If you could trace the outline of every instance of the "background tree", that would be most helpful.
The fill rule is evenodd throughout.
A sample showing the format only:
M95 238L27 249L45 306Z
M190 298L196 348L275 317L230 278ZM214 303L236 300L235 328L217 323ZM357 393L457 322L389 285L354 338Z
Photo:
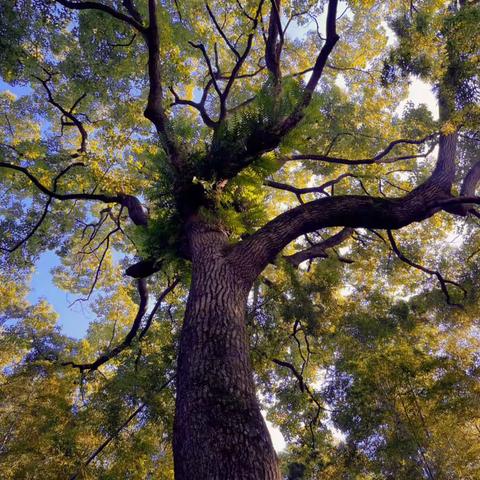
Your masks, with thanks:
M6 320L22 319L4 329L2 436L8 475L53 478L70 468L74 478L170 478L172 445L176 478L282 478L257 397L253 371L265 405L291 444L284 461L288 478L337 478L341 475L359 478L448 478L448 474L475 476L475 448L447 461L444 454L475 438L478 367L474 342L465 344L444 332L451 323L461 339L479 332L473 324L475 269L466 261L475 257L475 191L480 172L477 161L479 8L477 1L365 2L227 2L213 5L196 2L21 0L1 3L1 67L4 80L29 85L31 94L17 99L7 92L2 95L2 230ZM97 318L84 341L76 342L59 334L47 304L29 305L24 299L28 273L42 252L55 248L63 263L54 274L58 285L91 303ZM438 121L423 107L407 106L402 116L397 113L398 101L406 96L409 74L434 84L439 103ZM37 435L41 458L52 458L39 473L37 458L28 451L29 435ZM443 244L455 228L462 230L463 242L453 254ZM389 252L421 276L408 286L403 269L388 259ZM348 434L346 443L338 447L329 430L330 421ZM440 293L425 294L425 274L438 283ZM453 385L469 393L457 403ZM17 399L24 399L22 422L18 422ZM389 46L386 21L398 38ZM292 27L302 28L299 39L288 32ZM456 427L448 445L443 433ZM438 310L450 304L446 318Z

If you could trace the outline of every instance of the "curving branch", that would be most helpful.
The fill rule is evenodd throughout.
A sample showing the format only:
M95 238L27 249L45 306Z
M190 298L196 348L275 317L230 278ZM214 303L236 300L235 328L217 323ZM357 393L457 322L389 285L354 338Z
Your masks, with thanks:
M47 200L42 213L39 219L27 235L16 243L13 247L8 248L0 247L0 251L1 250L8 253L12 253L15 251L28 241L36 232L40 227L48 214L49 208L54 197L50 195ZM59 179L64 175L72 168L80 166L85 166L84 163L77 162L69 165L63 170L54 178L53 185L53 193L57 192L56 191Z
M269 222L252 235L236 245L230 253L232 260L236 264L243 263L239 267L248 279L259 274L280 252L288 244L301 235L324 228L336 226L341 227L380 229L398 229L415 222L424 220L442 209L453 213L454 206L463 203L480 203L480 199L476 197L462 197L458 199L452 198L451 189L455 176L455 161L457 134L440 135L438 156L435 168L430 177L411 192L400 198L389 198L355 195L346 195L326 197L306 203L281 214Z
M146 321L144 326L139 335L138 339L141 340L145 335L148 331L152 323L154 317L161 304L169 293L174 290L174 289L180 281L180 277L176 277L168 286L159 296L155 304Z
M458 283L454 281L450 280L444 278L439 271L430 269L414 262L406 257L399 249L392 234L391 230L387 230L388 239L389 239L392 249L399 259L410 266L422 271L430 275L436 276L440 284L441 289L446 298L447 304L452 306L461 307L461 304L452 303L450 295L447 287L447 283L453 285L463 291L464 299L467 293L465 289Z
M312 438L313 447L315 447L315 437L313 427L317 424L321 411L331 411L323 406L316 397L308 385L305 381L302 373L298 372L294 365L288 362L273 358L272 362L279 366L284 367L289 369L298 381L300 391L307 394L310 399L316 406L316 411L313 417L309 423L309 427Z
M406 144L413 145L420 145L433 138L439 134L434 133L417 140L409 139L398 139L393 141L383 150L378 153L373 157L357 159L350 159L339 157L333 157L328 155L316 154L299 154L290 156L285 160L289 161L308 160L320 161L329 163L351 165L365 165L383 163L393 163L398 161L424 157L428 156L433 150L435 145L432 145L425 153L399 156L384 158L398 145L402 145Z
M256 75L258 71L251 74L240 75L239 73L250 53L257 28L264 0L260 0L256 12L255 17L248 17L253 24L249 29L244 50L242 54L237 50L236 46L229 41L214 16L208 4L206 6L209 15L216 27L221 33L222 37L236 57L236 61L229 75L222 75L219 69L217 52L215 46L216 66L216 71L213 67L205 46L201 43L187 42L194 48L200 50L207 66L208 72L210 78L201 100L199 103L182 101L174 94L177 103L189 104L200 111L202 118L209 127L217 128L227 115L227 100L234 83L239 78L244 78ZM210 86L213 86L219 99L219 112L217 121L208 118L203 111L207 93ZM226 85L222 90L219 84L219 80L226 81Z
M213 85L213 81L210 79L205 88L201 98L199 102L194 101L185 99L181 99L172 86L168 88L174 97L174 101L170 106L179 105L183 105L190 106L194 108L199 112L202 119L206 126L213 129L218 125L218 122L213 120L208 114L206 110L205 105L207 99L208 91L211 85Z
M133 19L134 19L140 24L144 23L141 15L138 10L134 4L133 0L122 0L122 3L125 8Z
M139 279L137 282L137 287L140 298L140 302L138 310L130 330L122 342L118 345L95 360L94 362L90 363L79 364L72 361L64 362L63 361L62 366L71 366L80 370L80 372L97 370L102 365L119 354L130 346L140 327L142 319L146 311L148 302L148 293L146 281L145 279Z
M133 18L137 15L129 16L124 14L107 5L98 2L90 1L81 1L59 0L55 0L56 2L69 9L76 10L97 10L108 14L111 16L128 24L143 34L145 28L143 27L138 18ZM124 5L133 5L131 1L128 0L124 1ZM128 13L132 13L130 9Z
M120 426L110 435L102 442L100 446L96 448L83 464L79 470L68 479L70 480L74 480L78 479L82 472L94 459L98 457L102 452L114 439L118 437L121 432L144 410L147 405L143 402L138 408L134 410ZM159 387L158 392L163 390L176 378L175 374L168 379Z
M265 48L265 60L266 66L276 82L280 80L281 76L280 61L281 54L284 42L284 31L281 22L281 0L271 0L271 6L268 31Z
M73 112L80 102L85 98L86 94L82 94L74 103L72 107L68 110L61 105L54 99L52 91L48 84L51 80L53 76L51 72L49 72L45 69L43 69L47 76L46 80L34 75L34 78L39 81L47 92L47 101L62 113L61 121L62 131L64 126L76 126L81 138L79 148L77 149L78 153L71 156L74 158L80 155L78 155L86 152L88 135L83 124ZM69 121L65 120L66 117Z
M120 227L118 226L110 231L100 243L93 249L87 252L82 251L81 254L86 255L94 254L104 243L105 247L100 258L95 272L93 281L88 293L86 297L77 299L68 306L70 307L76 303L89 300L95 288L97 283L100 276L102 266L110 246L110 239L116 232L120 231Z
M104 194L82 193L68 193L62 194L56 192L56 183L60 177L54 178L54 190L49 189L38 180L28 169L28 168L6 162L0 162L0 168L5 168L21 172L44 194L51 198L63 201L70 200L98 201L106 203L117 203L124 206L128 209L129 215L132 221L137 225L146 226L148 221L148 212L138 199L134 196L125 194L109 195ZM79 163L69 165L62 174L66 173L71 168L76 165L84 165Z
M310 104L314 91L318 84L331 53L339 39L336 29L337 14L338 0L329 0L328 3L326 23L326 37L325 42L318 55L309 79L305 87L302 98L294 110L283 122L279 129L281 135L283 136L295 127L303 117L303 113L306 107Z
M209 16L213 23L216 29L228 47L233 53L237 58L240 58L240 54L232 43L230 42L222 28L219 24L210 7L208 3L206 1L205 6Z
M316 258L327 258L328 256L326 250L334 247L342 243L351 236L354 230L349 227L344 227L341 231L317 244L312 245L311 247L288 256L284 257L292 266L296 268L303 262L307 260L312 260ZM344 262L351 263L351 260L343 259Z
M118 355L125 350L130 347L133 341L136 337L147 309L148 299L148 292L145 278L141 278L137 280L137 287L140 298L139 308L133 322L130 330L122 342L112 349L97 358L94 362L90 363L79 364L72 361L64 362L60 365L65 366L71 366L80 370L80 372L97 370L99 367ZM161 304L167 295L172 291L180 281L178 276L159 296L155 305L146 322L144 327L140 332L138 339L141 340L150 327L155 314Z
M148 65L149 89L147 105L143 115L153 123L155 127L165 151L169 157L173 167L179 171L183 169L184 165L184 161L169 126L169 121L164 109L163 102L162 71L160 53L160 34L157 15L157 4L156 0L148 0L148 6L149 24L147 28L142 30L148 49Z
M302 188L296 187L286 184L269 180L265 181L264 184L265 185L276 189L288 191L295 194L299 199L300 203L304 203L300 196L305 194L312 193L321 193L327 195L326 189L333 186L338 183L345 178L354 178L358 180L358 176L353 174L345 173L340 175L336 178L328 181L319 186L313 187L306 187Z
M460 196L465 197L474 196L477 186L480 181L480 159L471 167L464 179L461 187ZM460 206L459 214L467 216L469 212L478 216L478 212L473 208L473 205L464 204Z
M41 215L38 220L27 235L16 243L15 245L9 248L1 247L0 246L0 250L8 253L12 253L22 246L24 244L32 237L42 224L46 217L49 210L50 205L52 201L52 197L49 197L44 207Z

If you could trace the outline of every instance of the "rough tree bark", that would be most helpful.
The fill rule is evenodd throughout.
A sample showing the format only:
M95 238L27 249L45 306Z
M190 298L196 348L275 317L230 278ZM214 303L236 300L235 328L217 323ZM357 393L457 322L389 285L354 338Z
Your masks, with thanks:
M226 234L216 227L201 221L197 214L200 207L210 208L201 186L193 181L186 154L173 134L169 116L165 111L162 79L161 30L157 17L158 0L148 0L146 13L140 13L131 1L113 2L124 7L128 14L97 1L55 0L69 10L93 10L102 12L129 26L144 39L148 54L149 93L145 115L153 124L175 175L174 188L188 244L188 257L192 263L192 280L180 342L177 370L177 391L173 446L176 480L281 480L277 460L256 396L245 325L245 308L249 291L256 277L289 243L304 234L330 227L397 229L417 221L422 221L443 209L458 215L467 215L473 204L452 203L451 187L455 176L455 157L458 133L440 134L437 164L430 178L403 198L384 198L355 195L333 196L312 201L291 209L273 219L250 236L234 245L229 244ZM318 54L302 96L290 114L268 130L256 129L244 139L245 150L237 150L215 144L215 134L200 170L202 178L221 187L261 155L278 147L284 136L299 124L311 100L331 53L339 39L336 29L338 0L328 0L327 5L325 42ZM234 48L236 60L225 88L221 92L202 44L190 44L204 52L211 76L200 103L181 101L172 89L176 104L195 106L208 127L215 129L225 120L228 95L250 51L259 20L268 2L260 0L254 17L247 15L250 30L241 55ZM50 200L92 200L107 203L116 203L127 209L132 222L138 226L147 226L147 215L139 200L131 195L65 194L56 192L56 182L72 165L54 179L52 190L40 182L26 167L0 161L0 168L9 168L22 173ZM277 92L281 94L281 55L283 46L281 1L272 1L265 47L265 65L276 84ZM138 279L141 301L136 319L124 346L135 336L146 308L145 276L158 271L162 262L146 258L128 269L127 273ZM369 160L332 159L324 155L294 155L293 159L313 159L353 165L374 163L388 154L399 143L420 144L424 140L395 140L384 152ZM455 87L450 76L439 87L440 120L447 121L454 110ZM213 85L218 94L219 121L215 122L207 115L205 104L209 89ZM462 195L473 195L480 176L478 163L471 169L462 187ZM98 368L99 362L84 365L66 363L82 369ZM309 256L322 254L322 250L309 251ZM86 132L80 131L84 148ZM414 155L397 158L404 159L418 157ZM467 200L480 203L478 197ZM110 353L99 360L110 359Z
M192 260L192 280L180 342L177 373L177 391L174 433L175 480L260 480L280 480L280 476L275 452L256 397L245 325L245 305L251 285L229 261L227 239L224 233L200 222L192 221L188 229L189 244Z

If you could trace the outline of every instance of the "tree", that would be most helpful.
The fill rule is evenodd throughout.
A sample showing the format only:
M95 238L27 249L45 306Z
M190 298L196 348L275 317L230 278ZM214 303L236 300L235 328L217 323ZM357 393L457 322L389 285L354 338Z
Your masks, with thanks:
M278 463L257 399L252 363L249 344L256 335L245 320L253 311L268 316L260 302L274 293L275 285L262 274L269 269L290 282L294 296L277 295L276 306L297 297L299 304L293 313L293 338L302 330L308 354L308 336L318 329L319 313L309 307L310 296L323 290L302 291L300 277L309 275L302 262L328 257L341 243L370 231L380 236L402 261L436 278L448 304L459 306L464 289L460 284L408 257L391 232L447 213L459 217L477 216L475 191L480 175L480 163L473 158L467 144L478 142L478 79L479 9L477 1L363 2L234 2L215 5L200 2L22 0L1 3L2 77L9 81L30 85L31 95L18 99L4 93L1 150L2 192L8 207L2 226L9 277L29 268L40 252L56 247L64 262L56 275L59 285L91 299L97 286L109 294L97 300L97 313L106 320L96 326L96 350L52 343L38 350L36 358L70 375L76 370L88 376L122 357L147 375L144 384L155 384L159 395L171 379L148 366L149 351L143 361L141 343L166 297L175 291L177 306L188 288L183 324L177 331L161 333L165 345L175 345L175 334L179 334L175 372L175 418L173 426L173 451L176 479L200 478L281 479ZM434 121L426 108L409 106L400 118L394 112L412 74L433 83L439 100L439 121ZM293 375L302 391L318 409L310 428L314 441L322 432L314 432L321 405L307 381L311 372L274 353L289 353L263 334L266 360ZM135 279L136 293L127 281L115 278L115 264L111 249L125 254L126 275ZM318 28L296 40L287 34L292 23L301 26L313 18ZM399 40L394 47L387 47L384 23L387 17ZM122 327L131 324L123 339L117 339L117 319ZM463 173L458 194L453 193L458 169ZM155 292L156 304L148 311L149 288ZM397 161L410 167L395 178ZM434 146L437 150L435 166L429 163ZM129 356L131 348L138 348L137 361Z

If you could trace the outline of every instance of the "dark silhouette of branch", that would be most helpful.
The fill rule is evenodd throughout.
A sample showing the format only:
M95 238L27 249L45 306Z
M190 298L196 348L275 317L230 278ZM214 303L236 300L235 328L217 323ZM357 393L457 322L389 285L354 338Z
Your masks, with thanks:
M97 370L102 365L119 354L130 346L140 327L142 319L146 311L148 300L148 291L145 279L137 279L137 287L140 298L140 302L138 310L130 330L122 342L118 345L95 360L94 362L90 363L79 364L72 361L62 363L63 366L72 366L73 368L77 368L82 372L87 370L92 371Z
M330 187L336 184L345 178L353 178L358 179L358 176L349 173L342 174L335 179L328 181L321 185L316 187L307 187L301 188L282 183L269 180L265 181L264 184L273 188L292 192L293 193L298 196L310 193L321 193L327 195L325 190ZM303 201L300 202L303 203Z
M118 47L127 47L131 46L137 37L137 34L133 34L129 41L126 43L110 43L109 41L108 45L113 48Z
M62 113L61 124L63 129L64 126L75 126L79 132L81 137L80 145L77 151L81 154L86 152L88 135L83 125L83 124L73 112L80 102L85 98L86 94L82 94L74 103L72 107L68 110L61 105L54 99L52 91L48 84L51 80L53 76L51 72L43 69L47 75L47 79L43 79L37 76L34 76L43 86L47 93L48 102ZM63 117L67 118L70 121L65 121ZM72 155L72 157L79 156L77 155Z
M141 15L138 10L134 4L133 0L122 0L122 3L132 18L133 18L140 24L144 23Z
M110 246L110 237L120 230L118 226L109 232L106 236L99 244L96 248L88 252L79 252L85 255L88 255L96 252L104 243L106 244L98 263L95 273L93 282L86 297L84 297L77 299L68 306L70 307L78 302L85 301L89 300L98 281L100 274L102 265Z
M230 254L233 263L241 260L243 265L248 264L244 270L256 276L276 257L285 246L296 238L310 232L333 226L358 228L391 229L401 228L413 222L423 221L441 210L450 209L458 203L467 203L472 198L472 203L480 203L479 197L464 197L460 199L452 198L451 189L455 176L455 158L457 133L441 135L436 165L430 177L411 192L400 198L389 198L355 195L343 195L320 198L304 204L283 213L237 244Z
M144 116L151 121L154 125L161 141L162 145L170 160L173 166L177 171L181 171L184 167L184 163L177 144L170 130L169 121L164 109L163 102L162 71L162 64L160 56L160 35L157 14L157 0L148 0L149 25L142 32L146 42L148 50L148 65L149 91L146 109L144 112Z
M214 121L208 114L206 110L205 105L207 98L208 88L204 89L204 94L201 98L199 102L196 102L191 100L181 99L172 86L168 88L174 96L174 101L170 106L179 105L185 105L190 106L194 108L199 112L202 119L206 126L210 128L215 128L218 124L218 122ZM213 84L210 80L209 86Z
M308 385L304 380L303 375L296 369L294 365L288 362L273 358L272 361L276 364L282 367L288 368L296 378L298 380L300 391L307 394L310 399L316 406L316 410L315 414L309 423L309 427L312 438L313 447L315 447L315 437L313 428L317 424L321 411L330 411L329 409L324 407L318 400Z
M474 196L478 184L480 180L480 161L477 161L470 169L465 177L461 186L460 195L463 197ZM464 204L460 205L460 209L458 213L464 215L471 213L478 216L478 212L473 208L473 205Z
M21 172L43 193L49 197L62 201L71 200L99 201L106 203L117 203L124 206L128 209L129 215L132 221L137 225L145 226L148 221L148 213L139 200L135 196L123 194L114 195L83 193L68 193L62 194L48 188L41 183L28 169L28 168L6 162L0 162L0 168L5 168ZM68 166L67 171L73 166L79 163Z
M317 244L315 244L309 248L298 252L292 255L283 257L293 266L297 268L303 261L310 260L317 258L327 258L328 256L326 250L334 247L340 244L348 238L350 237L353 232L353 228L346 227L336 234L328 238ZM345 263L352 263L352 261L341 257L338 258Z
M271 6L268 31L265 49L265 60L267 69L268 69L277 83L281 77L280 62L281 54L284 42L284 32L281 23L281 13L280 15L281 4L281 0L271 0Z
M467 292L461 285L454 281L450 280L444 278L439 271L430 269L414 262L406 257L399 249L392 234L391 230L387 230L387 233L392 249L399 259L410 266L422 271L430 275L436 276L440 284L441 289L444 294L446 298L447 304L458 307L462 307L460 304L452 303L451 298L448 291L447 284L453 285L463 291L464 298L466 296Z
M97 370L99 367L118 355L125 350L130 347L138 332L141 326L142 320L146 312L148 301L148 292L145 278L141 278L137 280L137 287L140 298L139 307L131 328L122 342L112 349L100 356L93 362L80 364L70 361L62 363L62 366L71 366L80 370L80 372ZM154 308L149 316L143 329L140 331L139 340L146 334L151 324L155 314L161 303L165 298L175 287L179 282L179 278L175 278L173 282L161 293Z
M320 79L329 57L340 37L337 33L336 26L338 0L329 0L327 9L326 30L326 40L317 57L316 61L312 70L310 78L306 84L302 98L294 110L283 122L279 130L281 135L283 136L295 127L303 117L304 110L309 105L316 87Z
M210 18L214 24L218 32L228 47L233 53L237 58L240 58L240 55L233 44L228 39L220 25L218 23L208 3L206 1L205 6L206 8Z
M124 22L128 24L140 32L144 33L144 28L138 20L122 13L107 5L103 4L99 2L87 1L82 1L58 0L54 0L58 3L67 8L74 10L84 10L91 9L100 11L108 14L115 18ZM129 4L132 3L127 0L125 3Z
M43 185L28 169L28 168L5 162L0 162L0 168L6 168L18 171L26 175L29 179L42 193L59 200L86 200L99 201L107 203L121 203L121 196L113 196L100 194L78 193L61 194L51 190Z
M433 151L434 145L431 146L427 152L421 154L407 155L385 158L392 150L395 146L403 144L419 145L435 137L438 133L434 133L417 140L407 139L400 139L393 141L383 150L373 157L357 159L350 159L339 157L333 157L328 155L316 154L299 154L290 156L287 160L310 160L321 161L329 163L352 165L364 165L380 163L393 163L399 161L429 156L428 155Z
M0 250L4 251L8 253L12 253L19 248L29 240L35 233L39 229L46 217L53 198L50 194L47 200L42 213L39 219L35 224L27 235L16 243L13 247L8 248L0 247ZM64 175L72 168L80 166L85 166L84 163L77 162L69 165L63 170L54 178L53 185L53 192L56 192L57 187L59 179Z
M189 44L193 47L200 50L206 63L211 83L216 91L220 102L219 109L219 115L217 121L212 122L212 126L218 126L227 115L227 100L232 87L234 83L239 77L239 73L251 50L259 19L264 0L260 0L257 9L255 17L251 20L253 24L247 37L246 44L244 51L240 54L233 44L232 44L237 60L232 70L228 76L222 76L220 71L214 71L212 64L205 47L202 43L196 43L189 41ZM220 78L227 81L223 91L218 82ZM213 14L207 4L207 9L214 19ZM200 105L204 103L204 99L202 99ZM215 23L217 23L215 18Z
M161 305L167 295L172 291L173 291L176 286L180 280L177 276L172 282L159 296L155 304L146 321L144 326L139 335L139 341L143 338L148 331L150 327L154 317L158 309Z
M102 452L113 440L117 438L122 431L129 425L131 421L141 413L147 405L143 403L138 408L134 410L120 426L97 447L83 464L79 470L68 479L71 480L76 480L80 475L82 470L86 468L94 459L98 457ZM165 382L160 386L158 390L159 392L163 390L177 377L173 375Z

